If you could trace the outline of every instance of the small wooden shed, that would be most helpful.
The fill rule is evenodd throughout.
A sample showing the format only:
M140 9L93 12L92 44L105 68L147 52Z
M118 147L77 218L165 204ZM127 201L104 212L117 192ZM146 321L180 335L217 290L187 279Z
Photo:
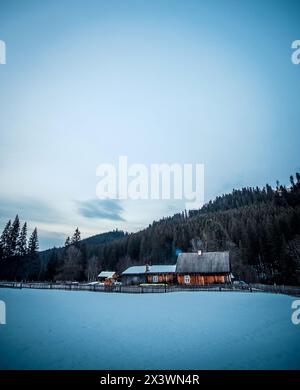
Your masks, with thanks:
M106 285L110 285L114 283L117 279L117 275L115 271L102 271L98 276L98 280Z

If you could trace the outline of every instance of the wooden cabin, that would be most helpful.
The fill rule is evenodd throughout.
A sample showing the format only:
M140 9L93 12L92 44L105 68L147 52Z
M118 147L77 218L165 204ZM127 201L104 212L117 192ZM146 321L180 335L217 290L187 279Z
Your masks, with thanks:
M117 276L116 272L112 271L102 271L98 276L98 278L99 282L103 283L106 285L111 285L117 280Z
M171 284L176 281L176 276L175 272L176 268L176 265L144 265L142 266L136 266L130 267L122 273L122 284L127 285L137 285L147 283L155 284L158 283L166 283Z
M181 285L203 285L212 284L231 283L231 276L229 256L229 252L203 252L199 251L198 253L181 253L178 255L176 268L177 282Z

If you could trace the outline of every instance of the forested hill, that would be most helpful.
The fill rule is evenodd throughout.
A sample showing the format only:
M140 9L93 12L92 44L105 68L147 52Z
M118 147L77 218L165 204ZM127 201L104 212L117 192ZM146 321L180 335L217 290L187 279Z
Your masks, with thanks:
M99 234L80 240L80 244L83 245L90 247L90 248L96 246L115 240L119 239L123 237L127 234L122 231L118 230L114 230L114 231L107 232ZM58 251L63 251L64 248L53 248L40 252L39 256L44 256L47 261L49 254L55 249Z
M150 263L160 264L176 262L176 250L189 251L200 249L211 251L216 250L230 250L230 255L233 275L247 281L258 281L272 283L299 284L300 280L300 174L296 174L296 178L291 177L288 187L277 184L276 189L267 184L264 188L244 188L216 198L197 211L185 212L152 223L148 228L134 234L124 234L112 240L103 242L83 240L75 245L70 245L60 250L54 249L47 252L47 261L42 261L41 255L38 275L38 279L57 280L93 280L100 270L114 270L121 271L131 265ZM20 274L13 277L21 278Z

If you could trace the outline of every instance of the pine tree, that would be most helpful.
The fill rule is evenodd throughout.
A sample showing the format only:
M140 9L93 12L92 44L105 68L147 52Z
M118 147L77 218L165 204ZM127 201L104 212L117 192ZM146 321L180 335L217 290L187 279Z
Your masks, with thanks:
M68 247L71 243L71 242L69 235L66 239L65 243L65 247Z
M13 256L17 254L17 242L19 237L20 227L20 223L18 215L16 215L15 219L11 227L9 237L9 247L10 245L9 251L11 256Z
M78 226L75 230L75 231L72 237L71 244L76 244L80 241L81 237L81 234L78 228Z
M27 223L25 222L21 230L17 243L17 254L20 256L25 256L27 253Z
M29 239L28 248L28 252L30 256L35 256L37 253L39 247L38 242L37 228L35 228L31 235Z
M0 243L2 251L2 254L3 258L9 257L10 255L10 236L11 224L11 220L9 220L6 225L3 231L0 239Z

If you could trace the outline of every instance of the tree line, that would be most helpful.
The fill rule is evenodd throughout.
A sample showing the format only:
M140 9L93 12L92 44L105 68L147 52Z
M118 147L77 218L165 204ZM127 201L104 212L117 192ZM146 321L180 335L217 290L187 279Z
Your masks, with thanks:
M289 186L284 186L277 182L274 188L267 184L264 188L246 187L221 196L203 206L200 210L186 211L154 222L140 232L129 234L117 230L82 240L77 227L72 237L67 239L64 248L55 248L39 253L39 269L29 273L40 280L95 280L100 270L113 270L119 272L132 265L151 264L175 264L177 250L192 251L199 249L207 251L216 251L229 250L232 270L235 277L250 282L300 284L300 174L296 173L295 177L291 176ZM18 274L10 274L11 278L23 279L31 265L28 263Z
M27 225L26 221L21 228L20 220L17 214L14 221L9 220L5 226L0 238L0 259L15 257L19 257L32 256L36 255L39 247L38 240L37 228L34 229L28 240L27 239Z

